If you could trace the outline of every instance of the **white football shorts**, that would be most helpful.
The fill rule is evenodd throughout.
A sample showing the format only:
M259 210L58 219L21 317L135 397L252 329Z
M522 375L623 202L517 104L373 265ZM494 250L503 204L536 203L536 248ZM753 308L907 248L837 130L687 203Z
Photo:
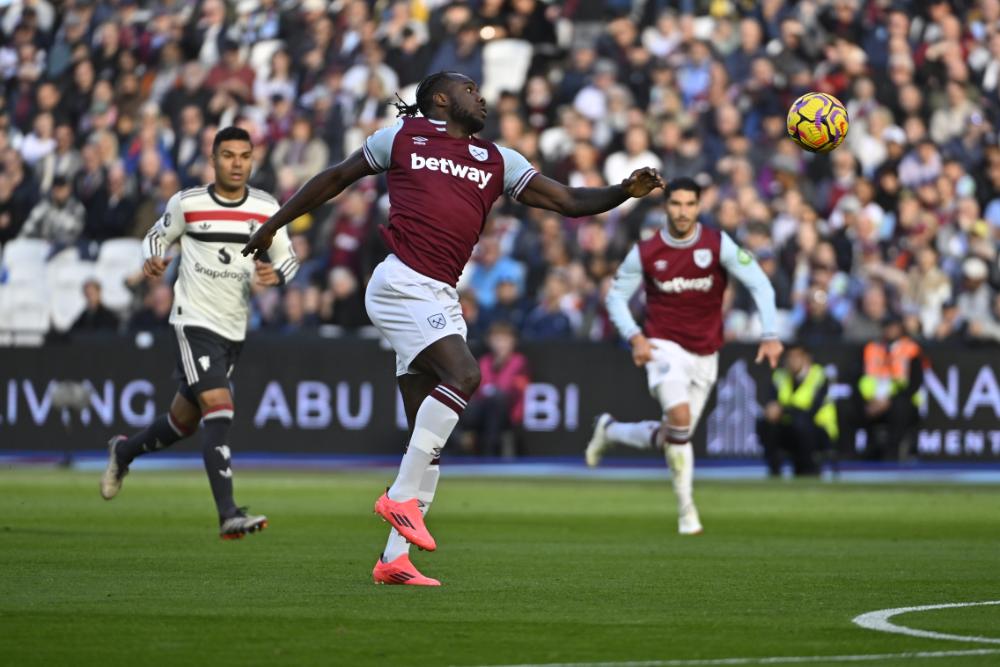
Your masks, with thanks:
M649 340L652 347L652 360L645 365L650 393L659 401L664 411L685 403L689 404L691 413L691 430L694 431L718 375L718 353L707 355L697 355L685 349L676 343L668 340L654 338Z
M446 283L428 277L410 268L391 253L386 259L375 268L365 293L365 306L370 319L388 341L396 354L396 376L409 374L411 364L424 349L444 337L457 334L466 339L467 331L456 289Z

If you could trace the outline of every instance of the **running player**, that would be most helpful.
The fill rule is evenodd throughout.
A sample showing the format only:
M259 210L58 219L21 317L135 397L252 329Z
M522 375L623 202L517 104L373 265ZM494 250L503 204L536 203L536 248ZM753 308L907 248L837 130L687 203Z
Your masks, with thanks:
M239 254L252 233L279 208L278 202L266 192L245 185L252 168L252 144L247 131L230 126L215 134L212 154L216 183L179 192L170 199L163 215L143 239L144 273L151 278L159 278L167 268L166 250L175 242L180 242L181 254L171 319L178 349L178 390L167 413L158 416L150 426L132 437L116 436L109 441L109 462L101 480L101 495L109 500L117 495L134 458L163 449L192 434L201 420L203 460L219 516L221 538L236 539L267 526L267 517L249 515L234 502L228 432L234 415L230 379L245 338L252 278L262 286L282 285L293 277L299 268L286 231L281 231L271 249L269 262L262 256L255 261Z
M375 270L366 291L366 308L371 319L391 344L397 355L396 374L412 434L395 482L377 501L374 509L393 527L386 547L372 574L377 583L438 586L438 581L422 576L408 559L409 542L429 551L437 547L422 519L434 497L439 474L439 453L480 381L479 366L465 342L466 330L455 286L477 240L492 205L504 192L526 205L548 209L573 218L608 211L632 197L642 197L664 184L654 169L639 169L618 185L599 188L571 188L538 174L521 154L474 136L483 128L487 110L476 83L462 74L441 71L425 78L418 86L415 105L398 104L403 120L372 134L354 155L315 176L253 236L243 253L260 253L269 248L273 234L290 221L324 203L364 176L386 172L390 199L390 224L379 229L391 253Z
M585 455L588 466L597 466L606 450L615 442L642 449L663 448L673 476L673 486L678 502L678 528L682 535L700 534L703 530L693 498L693 454L690 440L717 376L718 351L723 342L722 300L730 273L749 289L762 319L763 333L756 361L766 359L774 369L784 349L776 334L776 311L774 291L758 263L726 234L698 223L701 189L691 178L678 178L667 184L667 226L657 234L633 247L619 268L607 299L608 310L621 336L630 343L634 364L646 367L649 390L662 406L663 420L621 424L605 413L599 416ZM645 289L646 315L643 329L637 325L627 304L641 284Z

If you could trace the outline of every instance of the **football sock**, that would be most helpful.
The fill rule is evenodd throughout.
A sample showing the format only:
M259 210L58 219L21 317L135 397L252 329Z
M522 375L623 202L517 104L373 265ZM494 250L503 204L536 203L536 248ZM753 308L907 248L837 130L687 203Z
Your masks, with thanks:
M233 487L230 449L226 442L234 413L231 405L220 405L212 408L204 413L202 429L202 451L205 468L220 517L228 518L234 515L237 509L233 496Z
M459 416L466 406L468 397L449 385L438 384L424 400L418 409L409 445L403 457L397 477L387 493L391 500L401 502L417 497L424 474L430 464L439 457L442 448L458 422Z
M690 444L667 444L665 456L673 475L672 481L675 494L677 498L679 512L683 512L693 505L693 469L694 463L693 450Z
M420 509L423 515L426 516L433 501L440 473L440 465L435 461L428 466L421 480L417 497L420 503ZM398 533L396 529L392 527L382 558L383 562L387 563L391 562L400 556L409 553L410 543Z
M612 441L636 448L643 449L649 449L653 447L655 434L660 425L658 421L647 421L628 423L615 421L608 425L606 429L607 437Z
M129 465L136 457L168 447L178 441L189 436L194 432L194 428L181 426L169 412L157 417L148 427L119 444L116 449L116 455L119 465Z

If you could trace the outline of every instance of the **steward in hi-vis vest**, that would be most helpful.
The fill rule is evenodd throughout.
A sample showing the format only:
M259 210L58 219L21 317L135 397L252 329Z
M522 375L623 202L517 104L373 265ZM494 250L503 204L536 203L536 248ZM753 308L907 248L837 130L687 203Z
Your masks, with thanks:
M924 398L923 384L924 372L929 363L919 344L905 335L901 318L891 315L882 322L882 339L868 343L863 350L863 374L858 384L858 393L863 404L863 426L866 432L865 453L869 459L904 459L915 453L916 435L919 423L919 408Z
M766 404L764 415L758 425L758 435L762 444L771 475L779 476L786 455L790 458L796 475L814 475L820 472L817 454L831 450L839 435L836 406L828 395L828 378L823 366L813 362L810 352L803 345L791 345L786 353L784 366L773 372L770 400Z

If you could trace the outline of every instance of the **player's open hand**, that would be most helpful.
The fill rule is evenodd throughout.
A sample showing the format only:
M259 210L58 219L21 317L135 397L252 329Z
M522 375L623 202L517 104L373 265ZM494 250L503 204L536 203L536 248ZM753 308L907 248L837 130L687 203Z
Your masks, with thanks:
M648 339L642 334L636 334L630 341L633 359L634 364L639 367L643 366L652 359L652 348Z
M644 197L657 188L665 188L665 183L657 170L652 168L642 168L635 171L627 178L621 184L626 193L631 197Z
M276 286L281 283L281 279L274 267L271 263L255 260L255 271L256 283L261 286Z
M270 227L268 223L264 223L251 237L242 251L242 256L247 256L252 253L255 260L262 261L266 252L271 245L276 231Z
M779 362L784 349L783 344L777 339L762 340L758 349L758 353L755 362L759 364L765 359L769 362L771 368L775 369Z
M166 259L158 256L153 256L145 261L143 267L143 274L150 278L158 278L162 276L169 263Z

